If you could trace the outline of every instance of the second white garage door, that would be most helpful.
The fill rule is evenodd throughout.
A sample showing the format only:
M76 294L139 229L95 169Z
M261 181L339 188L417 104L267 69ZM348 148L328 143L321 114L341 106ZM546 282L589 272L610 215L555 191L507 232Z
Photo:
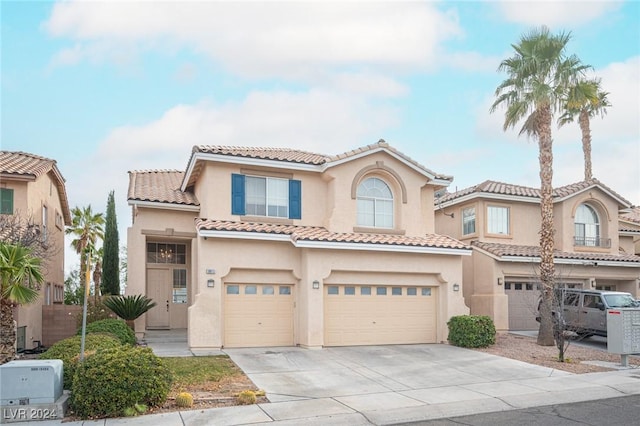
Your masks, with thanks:
M324 285L324 346L433 343L436 342L437 316L437 287L374 286Z
M513 282L505 282L505 293L508 297L509 319L509 330L535 330L539 329L539 323L535 320L537 311L537 306L540 296L540 292L535 285L531 283Z
M293 331L293 285L253 284L226 284L225 289L224 322L224 347L231 347L291 346L294 342Z

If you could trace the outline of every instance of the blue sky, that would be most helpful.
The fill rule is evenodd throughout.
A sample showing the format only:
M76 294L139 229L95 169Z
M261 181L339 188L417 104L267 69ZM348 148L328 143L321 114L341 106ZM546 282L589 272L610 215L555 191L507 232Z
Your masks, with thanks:
M489 2L273 2L158 2L152 1L76 2L1 1L2 48L1 59L1 149L24 151L55 159L67 182L70 204L104 211L109 190L115 190L121 242L126 243L126 227L131 220L126 197L129 170L166 168L184 170L193 144L291 147L334 155L382 139L434 171L454 176L450 190L462 189L488 179L529 186L539 187L537 145L513 131L502 132L503 112L488 114L495 88L506 77L496 71L501 60L512 55L511 45L530 29L543 24L555 32L566 31L573 35L567 50L594 67L613 105L605 117L592 122L594 176L636 205L640 203L640 1L539 1ZM578 126L554 130L554 186L580 181L584 173Z

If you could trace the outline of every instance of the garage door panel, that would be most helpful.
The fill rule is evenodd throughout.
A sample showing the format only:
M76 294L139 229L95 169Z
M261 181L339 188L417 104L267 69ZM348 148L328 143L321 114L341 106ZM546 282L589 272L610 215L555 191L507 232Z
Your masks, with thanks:
M509 321L509 330L537 330L540 324L535 321L537 307L537 303L540 297L540 293L534 284L528 283L505 282L505 293L508 297Z
M282 294L278 291L279 285L251 285L232 285L238 287L237 294L229 294L229 290L225 292L224 333L224 347L293 346L293 294ZM263 287L271 287L274 292L263 292ZM252 294L247 294L247 287L251 287Z
M324 302L325 306L325 346L428 343L436 342L436 288L432 289L424 295L419 291L409 295L406 287L402 287L401 294L393 294L391 285L386 287L386 294L377 294L377 288L382 286L371 286L371 295L363 294L357 286L355 294L345 294L345 287L353 287L341 285L337 294L329 294L329 290L325 288Z

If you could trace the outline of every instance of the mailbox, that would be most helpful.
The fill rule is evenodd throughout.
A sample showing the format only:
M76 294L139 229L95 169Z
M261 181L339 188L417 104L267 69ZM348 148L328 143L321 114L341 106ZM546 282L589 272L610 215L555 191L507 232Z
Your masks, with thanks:
M628 366L628 362L627 355L640 353L640 309L634 308L618 308L607 310L607 348L609 352L622 355L622 365Z

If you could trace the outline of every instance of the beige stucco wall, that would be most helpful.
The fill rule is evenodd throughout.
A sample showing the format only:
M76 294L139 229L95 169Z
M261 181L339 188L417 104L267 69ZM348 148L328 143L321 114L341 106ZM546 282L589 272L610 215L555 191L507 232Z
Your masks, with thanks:
M42 307L45 302L45 292L48 285L50 289L50 303L54 303L54 286L64 287L64 253L65 249L64 236L64 222L58 228L55 222L56 212L62 216L62 206L59 193L51 174L46 174L33 181L16 181L5 178L1 182L2 188L14 189L14 213L25 219L31 218L34 224L43 226L43 206L47 207L46 228L47 226L48 256L41 265L44 279L40 289L40 296L37 301L29 305L20 306L14 310L15 317L18 327L26 326L25 344L27 348L31 348L35 345L35 341L43 341L42 330Z
M349 250L300 249L287 242L282 242L207 238L199 238L197 279L194 287L195 302L189 309L189 345L194 350L207 350L221 347L224 343L224 285L230 283L265 283L290 284L294 286L295 305L294 314L294 343L306 347L319 347L324 344L323 323L323 297L325 284L386 284L439 287L439 306L437 332L438 341L446 341L447 333L446 321L453 315L469 314L461 292L453 292L453 283L462 283L461 255L435 255L354 251ZM213 276L205 274L207 269L215 269L215 288L206 287L206 281ZM316 280L320 282L320 289L313 289L311 283Z

